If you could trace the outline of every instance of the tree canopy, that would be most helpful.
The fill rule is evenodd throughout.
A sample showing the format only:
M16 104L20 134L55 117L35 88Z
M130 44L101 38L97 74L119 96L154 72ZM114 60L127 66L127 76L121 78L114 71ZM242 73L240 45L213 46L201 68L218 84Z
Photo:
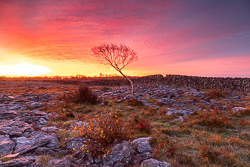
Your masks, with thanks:
M92 50L94 54L94 55L105 60L113 67L118 71L122 70L125 66L134 61L138 60L138 57L136 52L124 44L120 44L120 46L116 45L111 43L112 44L101 44L103 45L93 47Z

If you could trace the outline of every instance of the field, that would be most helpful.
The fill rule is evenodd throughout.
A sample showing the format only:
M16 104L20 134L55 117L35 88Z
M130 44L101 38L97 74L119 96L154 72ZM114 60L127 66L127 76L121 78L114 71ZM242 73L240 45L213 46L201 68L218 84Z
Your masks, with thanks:
M61 137L57 144L62 148L65 148L68 138L80 136L91 139L84 149L85 152L89 152L93 157L99 157L108 154L109 150L115 143L119 143L123 140L131 141L141 137L151 137L150 142L153 149L151 151L155 159L168 162L173 166L250 166L250 92L232 92L219 89L203 88L194 88L178 85L173 85L158 83L135 84L136 94L140 100L139 102L129 98L130 87L125 85L121 86L103 86L93 85L87 86L77 82L72 84L68 83L64 83L43 81L26 81L25 79L16 81L8 80L1 80L0 95L17 96L26 93L32 92L32 95L45 94L53 94L53 97L41 107L38 109L51 115L45 126L55 126L61 130L56 133ZM79 126L75 124L80 121L88 123L86 126ZM166 98L172 100L169 104L162 102ZM32 106L27 106L29 110L33 110Z

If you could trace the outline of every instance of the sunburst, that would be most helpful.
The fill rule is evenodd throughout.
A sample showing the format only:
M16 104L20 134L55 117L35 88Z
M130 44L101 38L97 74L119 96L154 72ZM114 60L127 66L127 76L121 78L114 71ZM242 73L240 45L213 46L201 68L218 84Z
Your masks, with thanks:
M45 66L32 64L27 62L21 62L16 64L10 65L0 65L0 75L4 75L8 76L12 75L19 76L41 76L48 73L52 73L53 71L49 69L49 68Z

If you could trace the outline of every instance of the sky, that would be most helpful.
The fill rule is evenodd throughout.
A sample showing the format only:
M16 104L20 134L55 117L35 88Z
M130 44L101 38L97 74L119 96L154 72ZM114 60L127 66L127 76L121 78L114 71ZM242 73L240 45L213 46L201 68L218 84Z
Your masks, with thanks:
M250 0L146 0L48 0L0 0L0 75L15 76L25 75L32 76L38 75L43 76L67 76L79 74L90 76L102 74L119 74L115 69L93 55L91 48L97 45L114 43L118 45L124 43L137 53L138 61L132 62L122 70L126 75L135 76L141 76L157 74L173 74L199 76L226 77L250 77Z

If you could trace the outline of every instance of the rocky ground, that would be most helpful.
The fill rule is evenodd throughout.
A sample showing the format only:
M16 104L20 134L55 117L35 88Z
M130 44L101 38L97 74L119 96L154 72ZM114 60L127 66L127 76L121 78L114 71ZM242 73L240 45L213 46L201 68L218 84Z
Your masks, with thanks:
M19 166L36 167L45 165L41 161L42 155L48 155L52 157L46 165L51 166L111 166L120 167L129 165L152 166L170 166L170 163L156 160L151 152L152 147L149 143L150 137L137 138L131 142L124 141L113 146L109 155L98 158L93 158L88 154L82 151L81 148L86 139L81 137L72 137L67 140L67 147L63 149L58 146L58 141L62 137L57 134L61 129L55 126L47 126L47 123L53 115L40 110L45 106L53 106L58 96L69 93L69 91L57 92L52 89L63 86L57 83L42 83L26 82L14 83L9 81L7 82L1 82L2 86L0 96L0 167L15 167ZM244 94L233 93L229 92L228 96L215 99L211 99L204 91L195 89L190 87L182 87L144 84L135 84L135 96L146 106L157 109L164 108L166 111L165 115L176 115L178 120L183 121L185 117L195 112L203 111L208 106L212 112L214 108L219 108L223 111L231 107L232 111L236 112L244 109L250 104L248 91ZM116 99L117 103L132 98L129 85L116 87L94 87L94 92L102 101L99 107L108 107L112 99ZM82 121L75 121L75 124L88 124ZM14 87L10 87L11 84L20 86ZM53 90L51 92L45 91L48 89ZM64 103L62 100L58 102ZM74 124L71 130L73 131Z

